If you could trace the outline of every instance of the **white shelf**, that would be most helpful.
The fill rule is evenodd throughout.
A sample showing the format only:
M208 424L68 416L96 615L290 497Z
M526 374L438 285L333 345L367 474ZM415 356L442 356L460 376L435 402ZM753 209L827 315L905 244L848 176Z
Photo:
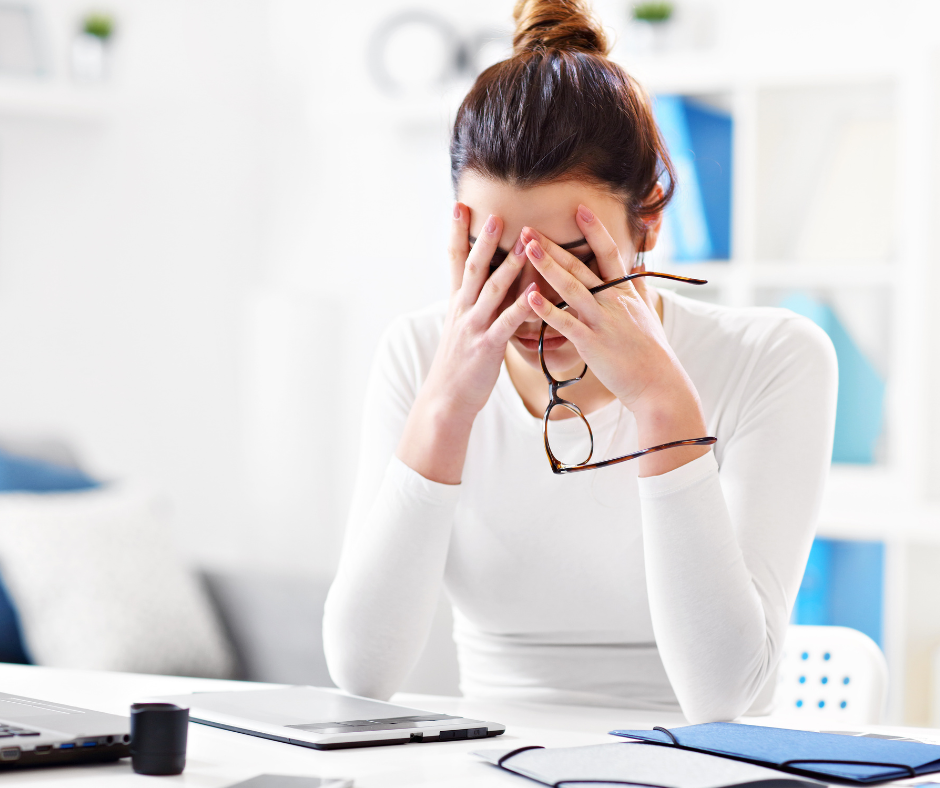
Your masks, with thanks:
M830 538L912 543L940 543L940 504L921 500L913 493L912 482L890 466L837 464L832 467L818 521L818 535Z
M743 66L739 59L725 56L713 50L690 51L656 55L634 55L624 50L614 50L612 58L621 65L651 93L697 95L723 93L743 89L804 86L822 82L840 84L881 82L897 77L902 67L898 65L902 59L892 52L868 53L852 58L794 58L762 60Z
M744 284L750 287L781 287L790 288L809 287L892 287L897 281L897 269L890 263L856 263L821 261L812 263L794 262L757 262L731 260L727 261L706 261L690 263L665 262L661 264L662 271L690 277L706 279L711 284L719 286Z
M101 86L70 86L37 79L0 80L0 118L76 120L98 120L107 116L111 103L110 96Z

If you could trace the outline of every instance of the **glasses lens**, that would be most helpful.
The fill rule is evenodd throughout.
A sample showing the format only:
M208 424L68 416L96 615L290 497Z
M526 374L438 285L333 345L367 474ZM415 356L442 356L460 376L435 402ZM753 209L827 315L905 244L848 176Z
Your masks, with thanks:
M564 405L558 405L552 408L548 422L548 440L552 453L559 462L566 465L575 465L587 462L592 452L592 444L590 431L586 421L574 410Z

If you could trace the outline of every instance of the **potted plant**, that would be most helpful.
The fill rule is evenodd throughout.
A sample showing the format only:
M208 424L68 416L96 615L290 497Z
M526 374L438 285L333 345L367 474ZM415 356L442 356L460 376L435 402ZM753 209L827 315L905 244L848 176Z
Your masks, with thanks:
M82 20L79 31L72 43L71 56L72 73L76 81L91 83L103 81L107 77L110 45L114 31L114 20L110 14L99 12L88 13Z
M645 53L658 52L668 48L672 19L674 11L673 3L660 1L638 2L631 7L631 37L634 50Z

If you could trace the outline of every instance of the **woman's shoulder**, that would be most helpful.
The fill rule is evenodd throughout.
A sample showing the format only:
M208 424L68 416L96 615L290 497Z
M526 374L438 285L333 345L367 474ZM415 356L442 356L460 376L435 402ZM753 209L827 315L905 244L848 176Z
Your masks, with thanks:
M694 382L707 410L718 410L736 403L759 402L765 397L772 397L783 387L796 387L806 396L825 401L836 388L838 375L835 350L829 336L812 321L787 309L772 307L731 307L698 301L671 293L664 293L664 318L670 343L680 361Z
M808 318L781 307L732 307L696 300L666 291L661 293L664 299L664 317L671 343L678 354L684 351L708 355L733 353L746 356L787 356L794 354L803 357L816 356L835 361L832 343L825 331Z
M384 332L378 346L376 360L379 365L420 385L426 376L439 343L447 308L447 301L441 301L416 311L400 315L393 319Z

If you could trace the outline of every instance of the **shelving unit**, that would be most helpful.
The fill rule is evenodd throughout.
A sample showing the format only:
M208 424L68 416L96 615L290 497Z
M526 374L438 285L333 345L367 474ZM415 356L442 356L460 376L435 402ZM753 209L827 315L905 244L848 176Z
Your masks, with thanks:
M110 113L111 97L101 86L74 86L37 78L0 79L0 119L11 118L39 118L55 120L84 121L94 121L103 119Z
M928 723L906 712L905 700L916 688L904 686L906 675L924 685L924 671L911 671L912 662L923 661L923 642L912 648L908 609L912 550L940 545L940 504L926 500L924 471L925 377L927 292L916 283L926 281L932 189L928 164L934 157L930 108L931 71L928 55L913 48L906 53L888 52L862 57L741 63L712 54L690 53L641 58L621 57L621 61L651 94L678 94L717 103L730 110L734 125L734 167L731 260L678 264L653 257L649 266L710 280L710 286L687 294L732 306L770 305L776 295L795 290L866 299L864 315L884 327L875 336L882 347L875 362L886 379L885 426L876 464L833 466L819 521L819 535L836 539L881 541L885 543L884 646L892 677L888 715L894 722ZM893 161L890 195L870 195L882 199L877 214L884 224L869 223L879 242L868 249L858 236L840 239L837 228L826 247L835 254L813 257L813 244L800 242L798 220L814 209L813 179L824 175L799 157L810 155L799 137L820 144L820 114L832 108L844 116L857 112L873 139L889 140L890 150L880 150L882 161ZM774 164L778 180L795 179L806 191L782 195L773 190ZM842 247L862 252L842 260ZM806 177L779 168L804 168ZM767 152L777 145L779 161ZM867 311L869 304L877 304L878 314ZM935 626L940 639L940 612ZM772 228L774 219L787 223ZM861 201L861 211L872 208Z

